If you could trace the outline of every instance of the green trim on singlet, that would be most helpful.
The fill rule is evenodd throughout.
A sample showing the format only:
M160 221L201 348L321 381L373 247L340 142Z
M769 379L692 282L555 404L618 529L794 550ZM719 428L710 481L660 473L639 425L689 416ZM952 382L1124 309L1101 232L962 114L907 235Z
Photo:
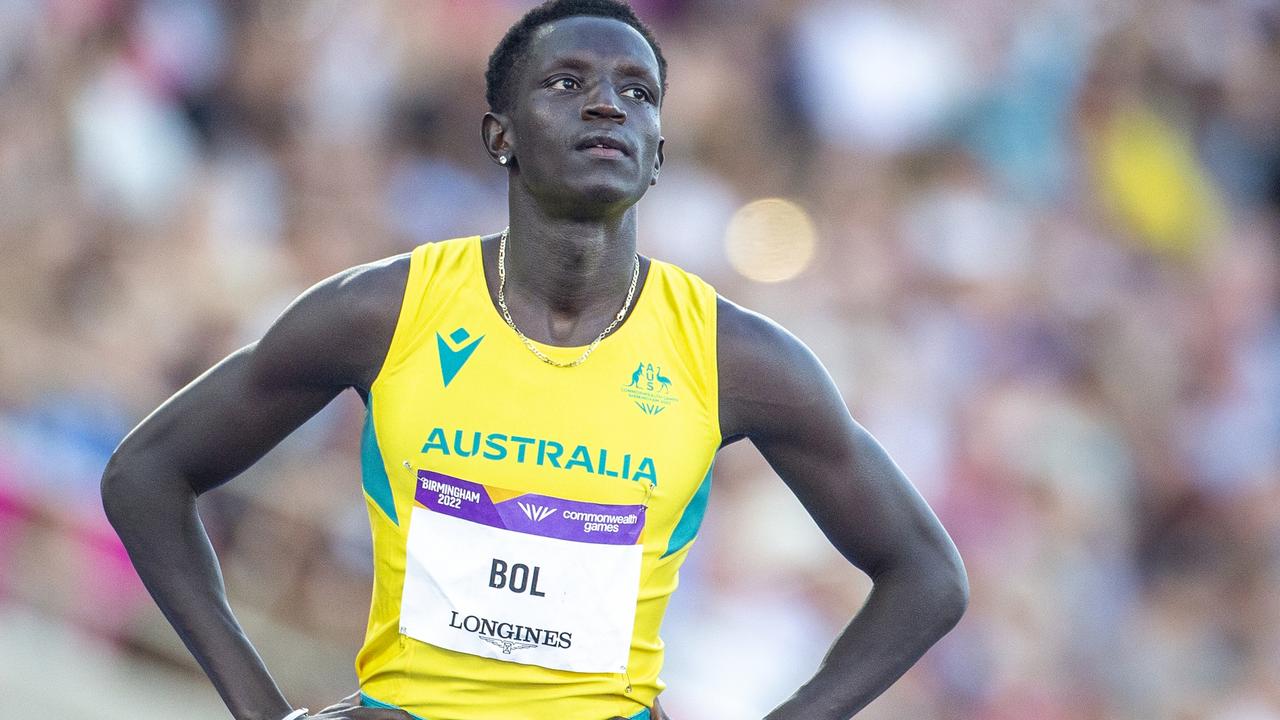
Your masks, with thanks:
M395 706L378 701L361 692L360 694L362 706L384 709L398 710L399 708ZM410 714L414 718L417 720L427 720L424 718Z
M371 393L366 400L367 412L361 438L361 459L362 481L364 491L394 524L398 525L398 518L388 475L385 468L374 425L373 399Z
M668 547L662 557L664 558L678 552L692 542L699 530L706 510L712 483L714 460L708 468L706 475L685 509L670 537Z
M375 708L396 710L401 708L378 701L361 692L360 695L362 706ZM638 713L632 716L627 720L651 720L651 715L649 709L645 708ZM410 714L415 720L427 720L424 718Z

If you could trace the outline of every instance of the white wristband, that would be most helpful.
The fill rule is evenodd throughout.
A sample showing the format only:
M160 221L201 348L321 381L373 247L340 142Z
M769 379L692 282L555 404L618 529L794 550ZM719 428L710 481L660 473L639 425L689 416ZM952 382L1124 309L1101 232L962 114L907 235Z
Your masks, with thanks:
M304 717L309 713L309 709L305 708L301 708L293 711L280 720L297 720Z

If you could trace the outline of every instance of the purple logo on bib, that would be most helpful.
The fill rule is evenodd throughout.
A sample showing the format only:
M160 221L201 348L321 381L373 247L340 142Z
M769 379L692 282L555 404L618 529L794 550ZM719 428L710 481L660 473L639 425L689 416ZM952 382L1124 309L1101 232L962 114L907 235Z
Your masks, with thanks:
M632 545L637 543L644 526L646 509L644 505L616 505L584 502L531 493L494 503L485 485L427 470L418 470L415 500L426 508L435 512L493 527L527 534L585 543L616 545Z

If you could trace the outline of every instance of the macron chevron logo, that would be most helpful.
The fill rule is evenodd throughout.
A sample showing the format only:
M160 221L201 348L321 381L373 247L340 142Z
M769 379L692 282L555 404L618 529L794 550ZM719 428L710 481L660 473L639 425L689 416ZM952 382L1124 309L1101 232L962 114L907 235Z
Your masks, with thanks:
M469 333L464 328L460 327L449 335L448 341L437 332L438 349L443 382L445 387L449 385L469 359L485 336L481 336L468 343Z
M540 506L524 502L517 502L518 506L529 519L535 522L540 522L554 512L554 508Z

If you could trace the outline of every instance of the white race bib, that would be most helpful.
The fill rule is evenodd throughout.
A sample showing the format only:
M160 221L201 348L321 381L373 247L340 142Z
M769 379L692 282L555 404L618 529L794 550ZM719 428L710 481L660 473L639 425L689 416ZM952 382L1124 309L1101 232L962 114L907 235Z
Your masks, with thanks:
M643 547L639 542L645 521L645 505L598 504L506 490L420 469L408 537L401 615L402 634L447 649L494 659L584 673L620 673L626 669L634 625Z

